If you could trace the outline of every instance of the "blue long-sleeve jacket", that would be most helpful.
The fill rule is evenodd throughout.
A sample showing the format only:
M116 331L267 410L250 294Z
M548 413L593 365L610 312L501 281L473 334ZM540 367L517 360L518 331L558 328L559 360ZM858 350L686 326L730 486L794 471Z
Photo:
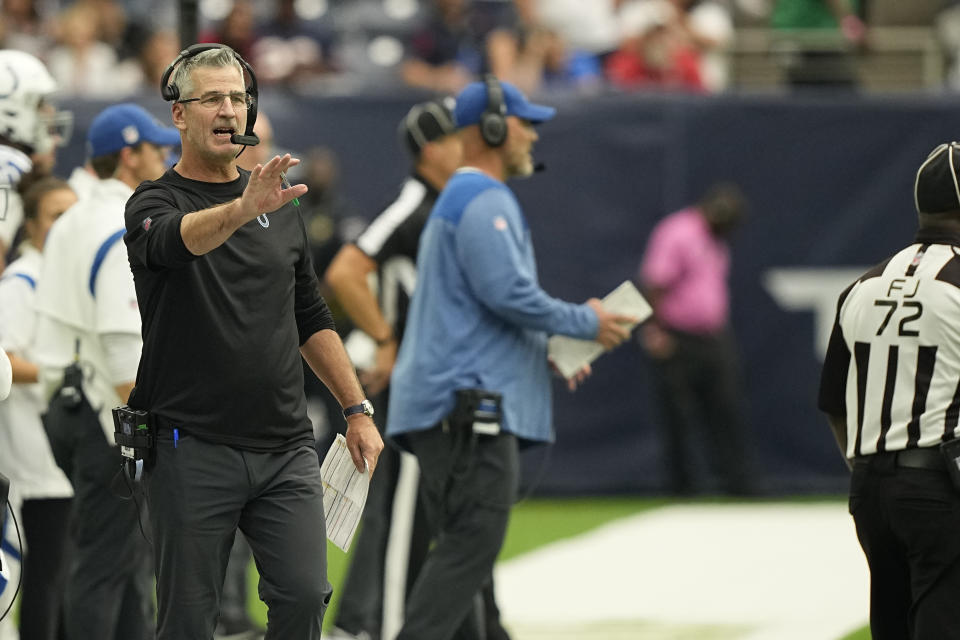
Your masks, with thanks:
M407 327L392 377L386 434L391 437L435 426L454 409L456 389L477 387L503 394L503 430L530 441L553 441L550 374L546 350L548 334L561 334L588 339L596 335L597 317L588 306L568 303L549 296L539 285L529 228L514 195L504 184L474 169L461 169L450 179L432 211L422 235L418 255L418 280L410 307Z

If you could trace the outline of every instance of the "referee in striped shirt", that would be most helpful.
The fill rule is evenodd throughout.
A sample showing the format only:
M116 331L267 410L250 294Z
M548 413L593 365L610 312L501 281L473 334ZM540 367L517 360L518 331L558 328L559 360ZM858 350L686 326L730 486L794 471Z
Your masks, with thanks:
M822 372L819 402L852 469L849 506L871 573L871 632L874 640L960 640L960 489L953 484L940 445L956 438L960 408L960 143L938 145L920 167L915 180L915 201L920 224L914 242L863 275L840 295L836 318Z

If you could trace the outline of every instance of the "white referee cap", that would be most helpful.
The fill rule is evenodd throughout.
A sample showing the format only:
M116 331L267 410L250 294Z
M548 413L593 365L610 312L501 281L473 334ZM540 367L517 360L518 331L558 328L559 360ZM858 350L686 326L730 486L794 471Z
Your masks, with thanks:
M960 170L960 144L955 142L941 144L934 149L918 169L915 182L915 205L918 213L934 214L960 211L960 182L957 175Z

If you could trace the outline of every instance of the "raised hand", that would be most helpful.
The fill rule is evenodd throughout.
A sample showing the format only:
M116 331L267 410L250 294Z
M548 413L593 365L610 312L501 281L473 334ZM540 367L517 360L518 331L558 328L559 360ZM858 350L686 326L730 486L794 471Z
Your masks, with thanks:
M301 161L288 153L283 156L275 156L264 165L258 164L252 169L249 182L241 198L241 205L250 219L262 214L273 212L294 199L304 195L308 189L306 185L302 184L293 185L285 188L282 182L282 175L291 167L298 165Z

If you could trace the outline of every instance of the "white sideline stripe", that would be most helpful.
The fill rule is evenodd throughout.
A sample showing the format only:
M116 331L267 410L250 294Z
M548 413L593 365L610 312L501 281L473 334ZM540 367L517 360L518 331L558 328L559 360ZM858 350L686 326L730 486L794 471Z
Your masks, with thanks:
M561 541L497 565L495 580L498 600L505 622L526 629L537 625L578 624L593 622L628 621L696 625L745 625L752 629L742 640L835 640L867 623L869 595L868 569L844 502L811 504L707 505L671 506L616 521L576 538Z
M415 456L404 451L400 453L400 465L395 489L385 557L383 606L381 635L384 640L394 640L402 627L406 594L407 571L416 510L416 501L419 485L419 466Z

